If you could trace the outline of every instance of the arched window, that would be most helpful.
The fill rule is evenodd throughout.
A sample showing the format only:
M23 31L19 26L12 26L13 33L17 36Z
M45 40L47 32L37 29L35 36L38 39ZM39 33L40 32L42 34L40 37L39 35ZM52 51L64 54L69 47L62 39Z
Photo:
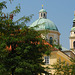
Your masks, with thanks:
M41 12L41 16L42 18L42 14Z
M53 45L53 39L54 38L50 37L50 44Z
M75 48L75 42L74 40L73 44L74 50Z
M45 18L45 14L44 12L44 16Z

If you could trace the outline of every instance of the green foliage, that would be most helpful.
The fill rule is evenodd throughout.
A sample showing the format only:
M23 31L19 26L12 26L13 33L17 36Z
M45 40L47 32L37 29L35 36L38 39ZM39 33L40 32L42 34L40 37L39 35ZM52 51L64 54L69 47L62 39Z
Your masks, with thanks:
M62 50L62 49L61 45L57 44L59 45L53 44L54 47L60 50Z
M75 58L71 58L71 60L72 64L70 65L71 71L71 75L75 75Z
M45 52L46 54L46 50L48 54L48 46L44 45L44 41L43 43L42 38L40 38L40 34L34 30L29 28L25 25L22 23L26 23L25 24L30 21L30 20L32 17L32 15L28 17L25 17L25 16L19 19L18 21L14 22L13 22L12 18L8 18L8 16L3 14L4 13L0 13L2 14L0 17L0 75L11 75L9 74L16 75L36 75L40 74L44 72L44 67L41 66L43 63L44 65L42 57ZM19 12L20 12L20 6L19 6L12 12L10 13L15 14ZM3 1L1 8L1 10L6 6L4 2ZM22 24L25 26L20 25ZM20 23L17 23L18 22Z
M65 61L61 62L58 60L57 63L52 65L52 66L55 70L55 75L75 75L75 59L71 59L72 63L71 65L67 64Z
M7 8L6 4L5 6L6 2L4 1L0 3L0 12L3 8Z
M3 57L4 61L3 59L2 62L6 70L7 71L12 72L17 75L17 74L20 75L18 74L23 75L23 74L30 75L28 74L34 75L39 73L43 73L44 72L44 68L39 64L42 64L43 62L42 58L42 54L44 54L47 49L48 48L44 48L47 47L43 45L45 44L41 44L43 43L39 41L42 40L42 39L37 36L39 36L37 32L32 30L31 30L25 26L23 29L16 34L16 32L12 34L14 34L14 36L8 36L10 35L6 36L8 35L5 36L4 34L3 40L8 47L11 45L12 48L11 51L8 52L7 50L7 54L5 53L5 55L1 55L3 54L4 54L5 50L4 51L4 53L3 50L1 50L3 53L0 55ZM0 46L1 48L2 46L4 50L5 47L5 46L2 42L3 45ZM40 42L40 44L37 43ZM36 38L37 37L39 38Z
M10 2L11 4L12 2L13 1L15 0L9 0Z
M21 6L20 8L20 4L14 8L16 9L12 11L11 14L15 14L15 15L20 12Z

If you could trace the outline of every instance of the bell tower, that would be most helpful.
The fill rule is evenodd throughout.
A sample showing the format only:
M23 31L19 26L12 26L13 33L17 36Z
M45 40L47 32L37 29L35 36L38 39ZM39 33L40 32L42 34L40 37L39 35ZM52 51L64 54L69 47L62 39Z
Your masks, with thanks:
M70 41L70 49L74 51L75 53L75 10L74 13L73 25L70 32L70 39L69 37Z

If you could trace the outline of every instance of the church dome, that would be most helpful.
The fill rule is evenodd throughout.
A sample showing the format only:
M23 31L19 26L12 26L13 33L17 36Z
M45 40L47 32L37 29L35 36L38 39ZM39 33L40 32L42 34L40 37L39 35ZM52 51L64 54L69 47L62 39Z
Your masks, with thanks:
M58 31L57 27L56 26L51 20L43 18L41 18L37 20L30 25L30 27L34 27L35 30L45 30L45 29Z
M39 19L38 19L30 25L30 27L34 27L35 30L46 30L44 29L51 30L58 31L58 28L56 26L51 20L47 19L47 13L45 9L43 9L43 6L42 8L39 12Z

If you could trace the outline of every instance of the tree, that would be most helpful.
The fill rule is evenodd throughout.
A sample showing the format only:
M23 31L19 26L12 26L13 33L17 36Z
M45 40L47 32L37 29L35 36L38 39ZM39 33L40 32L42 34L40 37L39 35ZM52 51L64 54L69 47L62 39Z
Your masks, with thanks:
M55 70L55 75L75 75L75 59L71 58L71 60L72 64L70 65L65 62L66 61L60 62L58 59L57 63L52 65L52 66Z
M10 15L9 16L11 17L7 18L9 17L3 13L2 14L2 10L5 6L6 8L6 2L2 2L0 5L1 14L0 19L0 61L1 59L0 64L0 75L11 75L9 74L16 75L37 75L45 72L44 69L45 68L40 65L44 64L43 61L42 57L43 55L44 54L49 52L47 51L51 52L48 49L48 45L44 45L44 40L41 38L39 33L34 30L29 28L25 25L32 17L33 16L25 17L25 16L21 18L15 22L13 22L13 15L20 12L20 6L17 6L16 10L12 11ZM21 26L24 25L26 26Z
M71 60L72 64L70 65L71 71L71 75L75 75L75 58L71 58Z

